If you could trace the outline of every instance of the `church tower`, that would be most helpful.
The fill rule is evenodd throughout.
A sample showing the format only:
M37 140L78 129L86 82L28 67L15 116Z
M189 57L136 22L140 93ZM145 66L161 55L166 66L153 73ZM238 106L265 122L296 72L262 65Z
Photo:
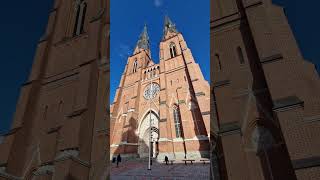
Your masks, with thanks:
M165 17L163 33L163 37L160 43L159 64L154 63L151 59L151 54L149 46L149 39L146 26L139 39L133 54L129 57L111 108L111 155L115 155L119 153L126 157L148 157L149 147L154 158L163 159L166 154L174 159L209 157L209 126L210 116L209 97L210 92L208 83L204 78L198 65L194 60L191 53L182 35L176 28L169 17Z
M211 54L212 100L211 104L213 117L211 136L214 148L212 156L218 165L213 171L215 176L224 179L241 179L245 180L270 179L297 179L301 180L316 179L320 176L319 163L320 147L318 141L320 137L319 131L320 127L319 121L320 109L320 85L318 75L313 65L303 59L285 16L281 7L274 5L271 0L211 0Z
M67 1L55 0L53 8L49 16L46 32L38 44L31 72L27 82L21 88L21 93L17 105L11 131L4 136L4 140L0 147L0 179L99 179L108 177L108 171L109 153L105 150L109 146L108 127L108 95L109 59L109 1L103 0L73 0Z

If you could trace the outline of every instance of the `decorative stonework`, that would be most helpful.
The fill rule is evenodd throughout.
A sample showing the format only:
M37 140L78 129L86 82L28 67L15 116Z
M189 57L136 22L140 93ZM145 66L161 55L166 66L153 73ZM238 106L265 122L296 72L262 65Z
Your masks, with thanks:
M53 165L45 165L41 166L35 171L32 173L36 176L45 175L49 175L53 173L54 173L54 169L55 169Z
M78 150L74 150L70 149L72 150L64 150L59 153L58 154L55 159L57 161L59 161L67 159L71 157L78 157L79 153L79 152Z
M262 151L270 149L274 145L275 141L273 137L273 136L269 130L261 126L257 126L252 133L251 140L252 146L254 151L258 153Z

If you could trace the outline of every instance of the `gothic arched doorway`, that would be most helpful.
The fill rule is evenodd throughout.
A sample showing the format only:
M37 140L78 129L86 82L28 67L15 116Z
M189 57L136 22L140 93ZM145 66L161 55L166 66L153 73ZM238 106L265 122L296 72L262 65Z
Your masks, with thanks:
M158 149L157 144L158 146L159 132L159 118L157 114L152 111L150 112L152 113L149 112L145 115L140 124L139 129L139 138L138 153L141 158L146 157L148 157L149 149L150 143L151 145L151 155L152 157L156 157L158 153ZM151 144L150 141L150 130L151 132ZM150 122L151 124L151 129L150 126ZM151 123L150 121L151 119Z

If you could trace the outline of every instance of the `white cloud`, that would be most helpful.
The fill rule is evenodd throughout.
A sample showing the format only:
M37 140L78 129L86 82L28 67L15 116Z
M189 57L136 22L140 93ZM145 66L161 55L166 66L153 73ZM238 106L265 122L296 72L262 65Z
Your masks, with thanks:
M163 0L154 0L154 3L155 7L161 7L163 4Z

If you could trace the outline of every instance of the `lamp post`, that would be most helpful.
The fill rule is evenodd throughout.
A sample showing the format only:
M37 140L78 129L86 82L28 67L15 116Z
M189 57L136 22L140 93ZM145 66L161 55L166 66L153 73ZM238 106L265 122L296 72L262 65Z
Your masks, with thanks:
M151 99L150 95L151 97L152 84L152 80L150 77L150 87L148 91L150 92L148 92L149 96L149 118L150 116L149 121L149 150L148 157L149 155L148 164L148 170L151 170L151 133L152 135L151 128L151 124L152 126L151 121L152 121L151 118Z
M151 109L151 105L153 102L155 109L156 107L159 111L159 109L153 100L154 96L156 96L156 91L155 87L156 88L152 83L152 78L154 77L150 76L150 82L149 86L150 86L147 93L148 93L149 107L149 118L150 116L149 121L149 154L148 158L149 156L148 166L148 170L151 170L151 153L152 151L151 150L152 144L151 140L152 142L152 122L151 113L152 113Z
M151 102L150 105L150 109L149 113L150 117L149 122L149 157L148 166L148 170L151 170L151 132L152 134L151 129Z

